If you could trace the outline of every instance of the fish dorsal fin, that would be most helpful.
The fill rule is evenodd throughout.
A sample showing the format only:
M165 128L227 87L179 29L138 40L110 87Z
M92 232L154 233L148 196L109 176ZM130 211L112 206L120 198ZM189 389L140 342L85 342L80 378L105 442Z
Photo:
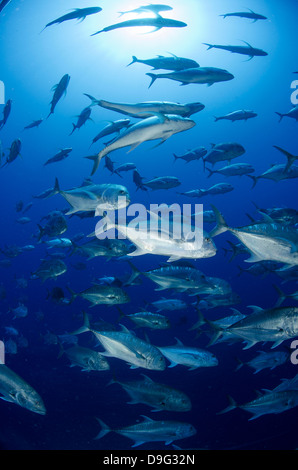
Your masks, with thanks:
M146 375L145 374L141 374L144 378L144 380L145 382L154 383L152 379Z
M144 415L141 415L141 416L144 420L144 422L153 422L155 421L150 418Z
M237 315L241 315L241 312L238 310L234 308L230 308L230 309L233 313L233 314Z
M265 213L260 210L258 210L258 211L262 216L264 220L264 222L269 223L269 224L276 223L269 215Z
M126 328L123 324L119 324L120 327L122 332L127 334L132 335L132 332Z
M254 49L253 48L248 42L244 41L241 42L244 42L250 49Z
M183 342L182 344L181 340L179 340L176 336L175 338L176 342L176 346L180 346L184 347Z
M257 398L259 398L263 397L263 393L257 390L255 392L257 396Z
M252 305L251 305L247 307L253 310L252 313L252 314L259 313L263 312L264 310L263 308L258 306Z

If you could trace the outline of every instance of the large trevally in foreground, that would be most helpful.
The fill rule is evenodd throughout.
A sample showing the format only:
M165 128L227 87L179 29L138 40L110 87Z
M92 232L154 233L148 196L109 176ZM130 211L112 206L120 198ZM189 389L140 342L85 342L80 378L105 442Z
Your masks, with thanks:
M0 397L3 401L14 403L33 412L43 415L47 413L42 399L38 393L22 378L5 365L0 363L0 393L2 396Z
M159 349L162 353L170 362L169 368L174 367L179 364L187 367L192 370L203 367L212 367L218 365L218 361L214 354L206 350L198 348L192 347L188 347L184 346L182 342L176 338L176 345L173 346L159 347Z
M144 119L125 130L111 143L104 148L97 156L87 157L85 158L92 159L94 163L91 175L93 175L96 171L102 158L113 151L129 146L131 151L138 147L141 144L145 142L159 139L161 140L159 146L173 135L190 129L196 125L194 121L188 118L183 118L177 115L158 115L160 116L155 116Z
M98 209L107 210L113 210L126 207L129 203L129 195L128 191L124 186L113 184L92 184L65 191L61 191L57 177L55 181L55 186L52 193L49 195L59 194L64 197L71 206L71 208L67 213L67 215L82 211L90 211Z
M91 331L104 348L105 352L100 353L104 356L117 358L126 362L133 368L138 368L140 367L152 370L164 370L166 366L164 357L158 349L146 341L139 338L122 325L120 331L100 331L90 328L89 320L86 314L84 316L84 325L72 334L78 334Z
M150 88L157 79L162 78L170 79L176 81L181 82L181 87L189 84L206 84L209 86L213 85L214 83L228 81L234 79L234 76L226 70L218 68L210 67L198 67L184 70L167 73L160 74L146 73L151 79Z
M146 254L151 254L165 256L169 256L167 261L170 262L185 258L189 258L196 259L213 257L216 253L216 248L211 238L202 230L197 227L192 227L184 224L182 231L181 223L174 222L171 226L163 228L161 225L161 220L157 215L154 219L155 214L151 214L152 221L138 221L137 226L134 224L125 225L117 223L110 219L108 215L97 225L95 233L99 237L106 231L116 228L121 235L128 239L137 247L136 250L128 254L128 256L140 256Z
M157 31L165 27L170 28L182 28L187 26L187 24L181 21L173 20L175 19L164 18L156 13L156 18L146 18L134 19L115 24L108 26L97 32L92 34L91 36L94 36L103 32L108 32L113 30L131 27L152 27L154 28L151 32Z
M136 442L131 447L136 447L144 443L161 441L168 445L174 441L190 437L196 434L196 429L191 424L174 421L155 421L143 415L143 421L134 425L125 427L118 429L110 429L103 421L98 418L97 419L102 428L96 439L100 439L108 433L111 432L115 432L121 435L129 438Z
M285 226L272 220L269 216L263 213L264 220L250 225L239 228L232 228L228 226L224 218L217 208L213 206L212 207L216 216L217 224L216 228L211 231L210 236L213 237L227 231L229 231L239 239L251 254L251 257L245 261L251 263L266 260L276 261L291 266L298 264L298 254L297 250L298 244L298 231L290 226Z
M117 103L104 100L98 100L91 95L85 94L92 102L92 106L99 106L129 116L143 119L157 114L168 115L178 115L184 117L189 117L193 114L202 111L205 107L202 103L198 102L182 104L173 102L161 101L149 101L132 104L130 103Z
M254 415L249 419L250 421L258 418L264 415L271 414L278 414L291 409L298 406L298 391L296 390L274 391L266 390L264 394L259 393L257 398L249 402L242 405L238 405L232 397L229 397L230 405L222 411L217 414L222 414L230 411L237 408L247 411Z

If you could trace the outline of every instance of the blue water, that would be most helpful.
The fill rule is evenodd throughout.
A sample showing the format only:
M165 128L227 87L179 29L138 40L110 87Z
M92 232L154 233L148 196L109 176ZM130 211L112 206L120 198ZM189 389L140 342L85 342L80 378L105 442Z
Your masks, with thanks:
M294 377L298 368L289 362L272 371L267 369L255 375L247 366L236 372L237 356L245 362L253 358L260 349L268 351L271 345L258 345L244 352L242 344L221 343L210 347L219 360L218 367L189 371L182 366L148 373L152 379L181 389L190 397L193 407L188 413L152 413L146 405L129 405L126 393L117 385L106 387L113 375L120 380L138 379L144 370L131 370L123 361L110 359L111 371L83 373L78 367L70 368L66 357L58 358L59 346L44 343L44 335L49 331L56 335L76 330L82 323L81 310L88 310L94 320L101 319L118 324L118 310L101 306L89 310L89 303L78 297L69 307L46 300L48 291L57 285L67 293L67 285L77 292L88 288L96 277L123 275L129 269L126 261L106 261L103 257L88 261L86 271L75 270L71 264L85 259L77 255L65 259L68 271L56 281L31 280L31 276L45 256L46 248L33 237L42 217L54 210L64 210L69 206L61 196L38 200L32 197L53 186L56 176L63 190L79 186L84 177L90 177L92 163L86 159L93 138L109 120L122 119L123 115L98 107L92 107L92 120L69 136L77 115L90 103L83 93L110 101L131 103L154 100L185 103L199 101L205 105L205 110L192 116L197 125L190 130L174 136L153 151L151 142L145 143L127 155L127 148L110 155L117 164L134 161L140 174L147 178L168 175L180 177L180 192L207 187L223 181L233 184L235 188L231 193L195 200L209 210L209 204L215 204L234 228L248 223L247 213L256 216L253 201L261 207L297 207L297 180L274 182L261 179L253 190L251 180L247 177L226 179L216 174L208 180L201 161L186 164L180 160L174 164L173 152L180 155L193 148L223 142L237 141L246 148L246 154L235 161L251 163L257 176L274 163L284 163L284 157L272 147L277 145L297 155L297 124L294 119L284 118L280 124L275 111L286 113L292 108L290 86L297 70L296 34L298 7L296 0L251 0L242 6L235 0L185 1L169 0L173 10L163 15L188 23L187 28L162 30L149 35L127 28L90 37L94 32L118 21L118 11L134 9L143 3L135 1L84 1L77 5L69 0L47 2L14 0L0 13L0 79L5 83L5 100L12 99L12 112L0 135L4 152L17 137L22 141L21 156L1 170L1 246L34 244L35 249L15 257L10 268L0 268L1 281L6 291L6 298L1 300L0 340L6 326L14 326L28 341L28 347L6 355L6 364L40 392L47 409L47 416L40 416L13 404L0 401L0 447L7 449L130 449L132 441L113 432L100 440L93 440L99 431L98 417L114 428L134 424L143 414L158 419L175 419L190 423L198 429L196 436L176 442L182 448L224 449L293 449L297 447L295 432L298 413L297 408L278 415L271 414L250 422L246 411L236 410L226 415L217 415L227 404L227 395L232 395L239 404L255 399L256 390L275 388L282 378ZM236 307L246 314L248 304L269 308L278 300L272 284L280 282L274 273L262 279L246 274L238 277L238 264L247 269L243 254L230 263L223 250L232 236L224 234L215 239L218 251L215 257L193 263L207 275L226 279L242 300ZM224 83L180 87L178 81L158 80L148 90L150 67L139 63L127 66L133 55L145 59L169 53L196 60L203 66L225 68L235 76L234 80ZM173 344L176 336L187 346L207 347L209 339L205 334L198 337L189 329L197 319L195 310L191 307L186 311L169 313L173 327L167 331L148 331L150 342L159 346ZM122 179L103 168L103 162L92 180L96 183L118 183L127 186L133 203L192 203L175 191L137 192L130 171ZM142 285L126 288L132 301L123 307L125 313L134 313L144 307L144 302L161 298L154 283L142 277ZM215 49L208 51L202 43L241 45L243 40L268 52L268 56L245 61L247 57ZM77 6L82 7L101 6L103 11L79 24L70 21L42 30L46 24ZM66 96L60 100L53 115L46 121L53 93L50 89L67 73L71 77ZM82 231L86 236L93 231L96 219L68 218L68 229L63 236L71 238ZM214 121L214 116L223 115L239 109L253 109L259 117L244 122ZM245 10L246 6L268 17L267 21L252 22L241 18L220 18L220 14ZM166 257L147 255L133 259L140 271L156 268ZM21 200L34 205L26 214L32 221L24 226L17 223L16 203ZM67 146L74 149L66 160L44 167L45 161ZM19 299L24 302L29 312L27 317L13 320L6 312L17 306ZM210 320L230 314L229 306L207 311ZM79 337L79 344L95 346L90 334ZM43 117L40 128L22 131L25 126ZM165 291L161 295L195 301L186 295ZM147 443L141 449L165 449L164 443ZM17 287L15 278L26 278L29 286L24 289ZM103 149L103 140L92 146L91 154ZM133 329L132 322L121 320L128 328ZM143 338L145 330L136 330L136 334ZM291 293L295 287L294 283L285 288Z

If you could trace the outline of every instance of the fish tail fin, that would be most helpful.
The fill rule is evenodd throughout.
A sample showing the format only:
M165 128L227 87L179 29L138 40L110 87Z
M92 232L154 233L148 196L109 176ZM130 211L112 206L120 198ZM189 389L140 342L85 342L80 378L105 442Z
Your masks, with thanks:
M71 296L69 303L70 304L74 301L78 294L73 291L68 285L67 287L68 291L70 292Z
M240 277L243 273L244 271L245 273L245 269L244 269L239 265L237 266L239 270L237 277Z
M248 177L251 179L252 179L253 182L252 189L255 187L258 181L258 177L251 175L245 175Z
M53 111L51 110L47 117L47 120L51 115L52 113L53 115Z
M206 167L205 169L209 172L208 177L209 179L214 173L218 172L216 170L212 170Z
M297 157L293 155L287 151L282 148L278 146L274 145L274 149L275 148L281 152L287 159L287 165L285 166L284 173L286 173L290 168L297 158Z
M84 93L84 95L88 97L91 101L91 105L89 106L94 106L98 105L99 101L100 100L98 100L91 95Z
M39 231L38 238L38 242L40 242L41 238L44 236L45 232L44 228L41 225L37 224Z
M73 134L76 128L76 125L73 123L72 122L73 129L69 135L70 136Z
M191 331L196 329L200 329L201 326L207 323L202 313L198 307L195 307L198 315L198 321L188 330ZM198 299L198 304L199 302L199 297Z
M69 334L74 335L82 334L82 333L90 331L90 326L89 319L87 313L83 311L83 326L78 329L71 333ZM71 292L72 292L69 288L67 289Z
M101 430L98 435L94 438L95 440L100 439L110 432L111 432L111 430L109 426L104 423L101 419L97 418L96 418L99 423L101 426Z
M177 155L173 153L174 158L174 162L176 162L179 158Z
M229 230L229 228L223 216L220 212L215 206L211 205L211 207L215 215L216 219L216 226L210 233L210 237L212 238L216 236Z
M245 364L245 363L238 358L236 356L237 363L238 361L238 365L235 370L236 371L237 371L242 368Z
M287 297L287 296L277 285L273 284L274 289L275 289L279 296L277 302L274 307L276 308L280 306L284 301Z
M104 155L103 154L104 148L98 155L92 156L88 156L84 158L86 158L93 161L94 162L91 174L91 176L94 175L98 168L100 162Z
M55 180L54 187L52 191L51 196L61 193L61 190L59 184L58 178L56 176Z
M214 46L210 44L206 43L202 43L207 46L208 46L208 49L206 50L209 50L213 48Z
M132 62L130 62L127 66L127 67L133 64L134 63L138 62L138 60L136 56L132 56L132 60L133 58Z
M229 404L228 407L227 407L221 411L216 414L218 415L223 414L233 410L237 408L238 406L236 402L232 397L228 395Z
M275 113L280 117L279 122L281 122L283 118L284 116L285 118L285 114L282 114L278 112Z
M207 324L211 329L214 333L212 337L207 346L208 347L216 343L217 341L223 334L224 329L218 326L212 321L209 320L205 318L205 324Z
M134 266L132 262L128 260L128 262L131 268L132 272L130 278L125 282L124 286L126 286L131 285L136 278L141 274L140 270Z
M151 78L151 82L148 88L150 88L158 77L158 75L151 73L146 73L146 75L147 75Z

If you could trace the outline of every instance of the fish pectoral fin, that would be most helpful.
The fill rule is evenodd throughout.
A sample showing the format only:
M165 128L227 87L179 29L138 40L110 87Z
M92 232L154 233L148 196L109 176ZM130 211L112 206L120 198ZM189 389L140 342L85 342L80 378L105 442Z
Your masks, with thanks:
M181 259L181 257L179 256L175 256L173 255L169 257L167 261L168 263L177 261Z
M133 144L132 144L128 152L126 153L129 153L139 146L142 142L140 141L141 142L137 142Z
M141 445L145 443L145 441L135 441L135 442L131 447L133 448Z
M144 250L139 247L137 247L135 251L131 253L128 253L128 256L132 256L130 257L136 256L140 256L148 253L147 252L147 251Z

